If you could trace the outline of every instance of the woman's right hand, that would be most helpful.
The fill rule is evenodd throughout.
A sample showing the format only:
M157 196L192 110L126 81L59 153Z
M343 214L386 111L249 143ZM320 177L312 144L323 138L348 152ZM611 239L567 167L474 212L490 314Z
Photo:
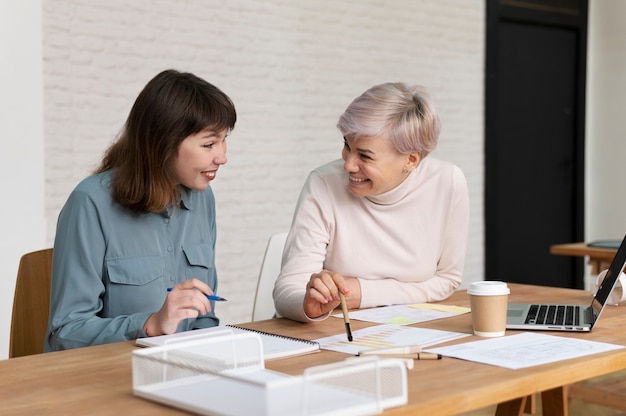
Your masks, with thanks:
M360 303L360 286L357 279L352 277L345 277L338 273L326 270L322 270L321 272L312 274L308 283L307 283L304 301L304 311L307 316L311 318L316 318L326 314L336 308L340 303L339 292L343 293L346 298L348 308L358 308Z
M214 294L211 288L205 283L197 279L193 278L176 285L172 287L165 300L160 310L150 316L144 325L144 332L149 336L161 335L174 333L182 320L189 318L195 318L211 311L211 305L206 296Z

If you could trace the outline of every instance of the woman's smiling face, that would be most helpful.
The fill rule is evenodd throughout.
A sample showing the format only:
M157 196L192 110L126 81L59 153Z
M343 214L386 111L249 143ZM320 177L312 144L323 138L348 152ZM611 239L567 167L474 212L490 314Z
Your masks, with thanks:
M213 131L210 129L205 129L184 139L179 146L178 150L178 154L174 161L174 169L176 182L190 189L200 191L206 190L210 183L215 177L220 166L227 162L226 153L227 148L226 144L227 130L217 131Z
M390 142L383 137L364 137L356 139L352 136L345 136L342 157L344 161L344 169L349 175L349 192L358 197L373 196L382 194L393 189L405 180L409 172L419 163L419 157L414 154L402 154L393 148Z

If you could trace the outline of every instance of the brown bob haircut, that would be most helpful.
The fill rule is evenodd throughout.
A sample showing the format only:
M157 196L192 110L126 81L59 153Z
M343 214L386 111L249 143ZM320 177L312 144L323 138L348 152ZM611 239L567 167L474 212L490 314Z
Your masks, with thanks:
M189 136L207 129L215 131L233 130L236 120L235 106L228 96L215 86L190 73L184 73L173 70L165 70L148 82L135 101L121 134L106 152L100 166L96 169L96 173L114 169L112 184L112 196L115 201L125 207L140 212L164 212L169 206L174 207L180 202L180 191L173 179L173 162L177 156L180 143Z

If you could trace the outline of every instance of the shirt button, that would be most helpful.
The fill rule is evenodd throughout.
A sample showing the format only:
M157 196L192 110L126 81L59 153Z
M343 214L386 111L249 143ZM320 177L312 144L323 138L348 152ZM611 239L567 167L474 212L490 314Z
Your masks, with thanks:
M164 220L163 218L164 223L168 224L169 222L169 218L165 218Z
M167 251L170 252L172 252L173 248L172 250L172 247L167 247Z

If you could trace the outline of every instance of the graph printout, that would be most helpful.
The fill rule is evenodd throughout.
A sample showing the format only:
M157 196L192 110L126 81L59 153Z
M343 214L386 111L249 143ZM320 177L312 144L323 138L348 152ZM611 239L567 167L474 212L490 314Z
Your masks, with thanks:
M433 329L410 327L401 325L385 324L387 325L378 325L358 330L352 332L353 338L352 342L348 341L345 333L337 335L316 339L322 349L336 351L355 355L362 351L400 346L409 346L418 345L423 348L464 337L469 336L470 334L445 331Z
M430 303L423 303L421 304L409 304L385 306L354 311L350 311L349 316L351 320L358 320L386 324L391 324L406 325L450 317L470 312L470 308L450 305L446 305ZM332 317L343 318L343 314L336 314Z

